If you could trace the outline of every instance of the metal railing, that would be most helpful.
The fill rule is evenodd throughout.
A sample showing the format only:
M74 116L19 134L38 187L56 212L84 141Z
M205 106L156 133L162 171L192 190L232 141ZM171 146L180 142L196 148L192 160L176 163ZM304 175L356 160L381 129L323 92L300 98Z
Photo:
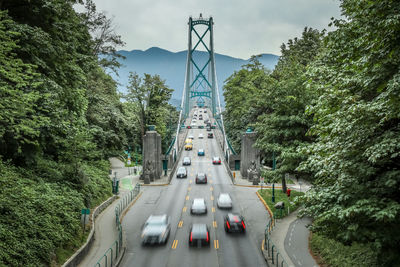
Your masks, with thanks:
M138 182L132 190L122 198L115 208L116 224L118 231L118 237L106 251L103 256L99 259L95 265L95 267L100 267L105 266L103 267L113 266L120 255L121 254L123 238L122 233L122 227L120 217L123 211L138 195L140 191L140 185Z
M265 230L264 248L267 252L268 258L271 262L271 263L277 267L289 267L283 257L279 252L276 246L275 246L270 238L270 234L275 226L276 219L274 214L273 217L274 218L270 218Z

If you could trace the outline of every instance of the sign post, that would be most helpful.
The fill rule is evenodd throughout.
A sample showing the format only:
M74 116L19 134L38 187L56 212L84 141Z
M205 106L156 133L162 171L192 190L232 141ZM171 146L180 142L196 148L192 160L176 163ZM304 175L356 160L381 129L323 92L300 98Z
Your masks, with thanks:
M86 222L88 222L89 221L90 209L86 208L87 209L82 209L81 212L81 221L83 225L83 234L84 234L86 226Z

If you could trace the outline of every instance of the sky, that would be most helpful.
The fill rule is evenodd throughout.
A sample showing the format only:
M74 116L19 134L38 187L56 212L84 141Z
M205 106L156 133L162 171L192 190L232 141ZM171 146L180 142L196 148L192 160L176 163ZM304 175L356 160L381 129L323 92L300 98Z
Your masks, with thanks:
M339 18L340 14L339 0L94 0L98 11L104 11L108 17L113 17L116 33L120 35L126 45L117 49L132 50L136 49L145 50L151 47L158 47L175 52L186 50L188 42L188 17L198 18L200 13L205 17L212 16L214 21L214 52L244 59L248 59L252 55L264 53L270 53L280 55L280 45L295 37L299 37L306 26L321 30L325 29L329 30L328 25L332 17Z

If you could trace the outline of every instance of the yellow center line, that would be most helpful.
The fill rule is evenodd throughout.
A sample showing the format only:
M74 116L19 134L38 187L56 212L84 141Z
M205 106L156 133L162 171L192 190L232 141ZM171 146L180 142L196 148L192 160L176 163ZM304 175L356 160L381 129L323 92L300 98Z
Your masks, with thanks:
M183 208L183 212L186 212L187 208L185 205Z
M210 183L213 183L213 180L210 180Z
M188 191L192 190L191 189L191 187L188 187Z
M214 240L214 245L215 249L219 249L219 241L218 240Z
M213 187L211 185L210 190L211 191L213 191Z
M209 198L212 200L214 200L214 197L212 196Z
M183 220L181 220L178 224L178 228L181 228L183 225Z
M189 182L191 185L192 181L192 180L190 180Z
M213 227L216 228L217 228L217 222L215 221L213 221Z
M187 194L186 199L187 200L189 200L189 196Z
M212 207L212 212L215 212L215 207Z
M174 240L172 245L172 249L176 249L178 244L178 240Z

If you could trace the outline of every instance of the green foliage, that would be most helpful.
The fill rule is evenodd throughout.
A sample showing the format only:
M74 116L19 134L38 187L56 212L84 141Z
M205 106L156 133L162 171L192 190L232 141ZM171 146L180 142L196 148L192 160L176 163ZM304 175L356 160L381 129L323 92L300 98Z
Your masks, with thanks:
M295 170L301 162L306 159L305 154L298 151L298 148L306 145L313 140L305 135L312 123L312 117L305 114L305 110L307 105L313 102L316 97L315 92L309 89L304 83L306 79L304 75L307 66L313 59L318 52L321 43L322 35L319 31L309 28L305 28L301 38L288 41L287 45L282 44L281 49L282 55L279 60L276 68L271 75L275 80L274 86L262 91L262 95L261 100L265 101L265 112L257 118L255 130L258 136L256 145L262 152L267 162L272 165L272 155L274 152L277 164L275 171L271 171L270 175L278 179L282 178L285 173L291 173L303 178L309 179L309 173L305 170L301 171Z
M224 117L225 128L232 146L237 153L240 153L241 147L241 137L248 127L254 123L258 115L262 113L265 105L262 100L259 100L261 92L269 88L273 87L274 81L269 75L269 71L266 70L258 60L256 56L252 56L250 63L246 65L240 70L231 75L225 82L224 88L225 110L223 115Z
M352 266L369 267L382 266L379 262L377 252L370 244L366 244L354 243L350 245L345 245L333 239L328 238L316 233L313 233L310 239L310 247L314 254L318 255L322 258L322 262L327 265L333 267L354 267Z
M124 97L130 105L133 105L137 107L137 119L138 117L140 127L139 134L142 140L148 125L155 125L157 132L161 135L163 148L164 153L168 147L178 119L178 113L175 108L171 106L168 102L170 100L173 90L169 88L165 85L165 81L161 79L158 75L154 75L144 74L144 78L139 77L139 75L131 72L129 78L128 93Z
M309 71L309 86L319 94L319 99L308 108L308 113L313 115L315 123L309 132L318 140L313 144L302 151L309 154L308 160L300 167L313 171L316 178L316 185L306 198L306 212L315 218L314 230L347 244L354 242L372 243L379 252L384 265L389 266L399 263L398 245L400 241L400 201L399 197L400 177L400 82L400 21L399 17L400 3L395 1L377 1L343 0L341 5L343 14L348 20L334 20L337 30L330 32L320 55Z
M275 198L275 202L272 202L272 189L261 189L257 191L265 201L270 208L273 213L276 217L277 218L282 218L287 216L288 214L288 207L290 208L290 212L292 212L296 210L301 204L299 197L304 195L304 193L293 190L292 189L290 198L280 189L275 189L274 191ZM281 213L280 211L275 209L274 206L277 202L281 201L285 203L285 209L283 209Z

